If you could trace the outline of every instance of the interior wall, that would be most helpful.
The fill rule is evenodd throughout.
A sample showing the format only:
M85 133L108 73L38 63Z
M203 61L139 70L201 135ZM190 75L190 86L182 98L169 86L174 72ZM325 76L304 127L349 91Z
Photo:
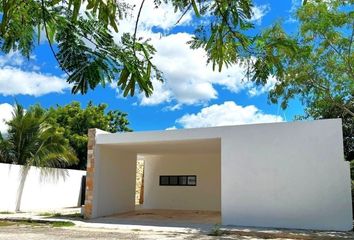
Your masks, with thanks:
M144 189L144 201L143 208L148 209L164 209L187 210L199 210L220 211L221 191L220 154L181 154L175 155L166 155L144 156L145 162ZM159 175L197 175L197 186L159 186Z
M270 124L247 126L240 128L231 129L223 136L221 144L222 150L222 224L229 225L292 228L330 230L352 230L352 217L350 176L348 162L344 162L341 126L340 121L315 121L315 122L283 124Z
M97 217L110 215L123 212L133 211L135 208L135 180L136 174L136 154L127 152L119 151L112 146L96 145L96 157L94 177L94 182L93 213L93 217Z

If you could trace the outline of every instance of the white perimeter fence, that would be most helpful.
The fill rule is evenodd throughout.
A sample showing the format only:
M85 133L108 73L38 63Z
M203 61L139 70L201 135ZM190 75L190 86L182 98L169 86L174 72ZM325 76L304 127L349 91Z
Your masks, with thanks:
M31 167L27 169L20 165L16 165L0 163L0 211L38 211L53 210L61 208L74 207L80 206L82 186L82 177L86 175L86 171L53 168L47 169L43 169L35 167Z

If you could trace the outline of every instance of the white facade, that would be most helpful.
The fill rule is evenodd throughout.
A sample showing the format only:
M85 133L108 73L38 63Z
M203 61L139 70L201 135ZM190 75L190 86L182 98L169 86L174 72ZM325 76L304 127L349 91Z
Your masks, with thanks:
M93 178L92 217L96 217L134 210L135 180L135 171L137 156L144 157L146 166L145 179L145 195L144 208L212 210L221 209L222 224L228 225L331 230L352 230L351 186L349 164L344 161L341 124L341 120L321 120L322 121L263 124L164 131L123 133L111 134L102 132L96 133L95 158L95 166ZM188 174L197 175L197 187L173 187L159 186L158 175L175 175Z
M0 163L0 188L1 192L0 197L0 211L5 211L14 212L19 199L18 197L21 191L22 193L21 201L19 206L21 211L42 211L51 210L69 207L76 207L81 205L80 202L81 180L86 173L85 171L60 169L51 169L51 172L43 172L40 168L34 167L30 167L22 188L20 185L22 177L22 166L18 165L6 164Z

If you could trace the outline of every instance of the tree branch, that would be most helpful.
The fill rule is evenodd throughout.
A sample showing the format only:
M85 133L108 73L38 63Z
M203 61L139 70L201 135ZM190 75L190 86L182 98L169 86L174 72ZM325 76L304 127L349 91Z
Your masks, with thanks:
M348 53L348 59L349 59L348 63L349 67L351 70L352 72L353 70L352 65L352 61L350 61L351 57L351 50L354 37L354 22L353 20L352 27L352 33L350 39Z
M52 45L52 43L50 39L47 27L47 23L45 19L45 7L44 0L41 0L42 10L42 15L43 23L46 35L46 37L48 41L50 49L56 60L63 71L69 76L71 76L67 70L62 66L59 60L56 55L56 54Z
M343 104L340 104L336 101L335 100L330 93L330 89L318 83L314 79L310 78L308 79L312 84L313 86L321 89L326 92L327 92L327 96L330 101L336 106L340 108L353 117L354 117L354 112L352 111Z
M182 14L175 24L175 25L179 24L179 23L183 18L188 11L189 11L192 6L192 3L191 3Z
M134 56L135 54L135 49L136 37L138 25L139 22L142 9L145 2L145 0L141 0L143 1L141 2L137 17L135 24L134 34L133 35L133 46Z
M343 59L346 64L348 64L349 69L349 73L354 79L354 73L353 69L351 65L350 57L349 56L349 61L344 55L343 57L344 53L343 55L337 48L336 49L332 43L323 32L320 32L321 36L322 34L323 39L327 41L329 45L339 56L340 57ZM354 22L353 24L353 33L354 31ZM352 37L353 39L353 34Z

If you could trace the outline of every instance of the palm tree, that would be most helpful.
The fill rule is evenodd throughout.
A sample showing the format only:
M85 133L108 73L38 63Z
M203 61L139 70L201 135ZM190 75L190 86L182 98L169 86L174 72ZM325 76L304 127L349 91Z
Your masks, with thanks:
M8 134L4 137L0 136L0 161L5 162L9 162L15 164L23 165L21 179L18 190L16 207L16 211L20 211L21 199L24 185L30 166L35 166L40 167L45 170L54 167L63 167L71 165L77 162L77 158L73 150L69 145L68 141L64 138L62 134L54 127L47 122L48 114L45 110L38 105L33 106L27 112L20 104L16 103L14 107L12 120L8 121L7 124L9 127Z

